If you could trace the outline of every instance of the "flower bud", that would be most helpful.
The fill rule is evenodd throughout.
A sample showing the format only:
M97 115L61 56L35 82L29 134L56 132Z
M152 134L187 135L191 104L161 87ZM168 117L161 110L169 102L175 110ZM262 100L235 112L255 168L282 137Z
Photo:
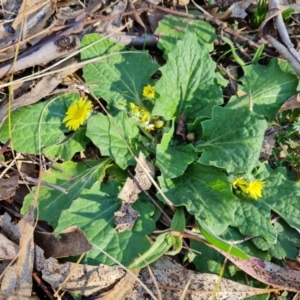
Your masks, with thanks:
M159 129L163 127L164 125L164 121L159 119L158 119L154 121L154 127L157 129Z
M188 133L186 136L186 140L189 142L194 142L195 140L195 134L192 132Z

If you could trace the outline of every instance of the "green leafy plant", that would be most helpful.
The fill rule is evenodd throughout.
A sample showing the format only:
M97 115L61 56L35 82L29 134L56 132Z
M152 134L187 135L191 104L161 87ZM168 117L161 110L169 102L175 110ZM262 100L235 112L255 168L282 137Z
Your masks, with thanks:
M259 27L262 23L264 20L266 16L268 11L268 7L267 0L260 0L257 2L257 6L253 13L252 18L252 23L255 27Z
M286 9L282 12L282 16L285 21L286 21L291 17L294 12L295 14L295 9L291 7L290 7Z
M285 130L282 131L277 134L276 139L278 146L273 151L274 156L276 165L281 166L287 166L294 172L289 175L299 179L300 163L300 130L299 132L300 126L300 120L299 116L295 118L290 114L289 119L295 119L293 122L286 126ZM283 157L280 160L279 156Z
M268 11L268 7L267 0L260 0L257 2L257 6L253 13L251 20L252 24L256 27L259 27L265 19L265 18L267 15ZM285 21L289 19L294 12L295 14L295 9L290 7L282 11L282 16Z
M189 27L189 22L167 17L161 21L157 33L164 32L158 45L163 52L167 62L161 67L149 56L147 51L127 50L123 47L97 34L87 35L82 42L81 60L85 61L89 59L102 56L102 61L87 64L83 69L83 76L94 100L100 98L105 100L107 113L91 110L91 102L80 98L77 93L60 95L47 101L15 111L12 115L13 130L11 134L15 150L35 154L42 153L65 161L54 165L64 172L54 170L43 176L43 180L69 190L67 195L47 187L41 187L39 198L39 219L47 221L57 232L76 224L83 230L91 242L125 265L137 268L155 260L173 246L176 254L181 246L180 240L167 233L160 235L152 247L148 237L154 231L159 212L142 192L133 206L139 216L133 228L120 233L115 228L114 213L120 209L121 201L118 197L127 176L126 170L137 164L136 157L140 150L155 167L156 173L155 181L161 189L157 193L158 201L166 206L166 196L180 212L175 214L171 229L182 231L185 225L184 217L185 213L213 245L244 259L250 254L265 258L295 257L299 240L289 245L284 243L283 231L292 237L300 226L299 185L289 180L284 168L271 169L268 164L259 162L260 151L267 126L285 100L298 90L298 78L288 64L281 60L272 59L267 66L255 64L246 66L241 64L244 74L237 89L244 92L242 97L232 96L228 104L224 107L220 78L209 52L213 49L214 32L206 22L193 20L193 31ZM72 155L86 148L87 143L92 143L100 150L101 158L93 161L71 162ZM84 261L92 264L115 263L98 250L94 249L85 256ZM226 241L247 236L256 237L245 245L231 247ZM0 141L6 141L10 135L7 122L3 125L0 135ZM26 212L32 200L32 195L27 195L21 213ZM271 213L281 217L282 222L276 226L271 223ZM248 109L251 100L253 110ZM178 25L182 30L173 30ZM280 251L275 252L279 244Z

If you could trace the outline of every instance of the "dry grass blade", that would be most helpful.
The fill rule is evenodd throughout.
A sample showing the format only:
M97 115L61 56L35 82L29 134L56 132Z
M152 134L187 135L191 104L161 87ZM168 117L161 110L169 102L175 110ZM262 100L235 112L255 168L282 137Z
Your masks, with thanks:
M184 300L186 296L188 289L189 286L191 282L192 278L190 278L185 287L183 291L181 296L180 296L179 300Z
M152 278L154 285L155 286L158 297L158 300L163 300L162 294L159 288L158 282L157 281L152 271L150 266L147 266L147 268L151 278Z

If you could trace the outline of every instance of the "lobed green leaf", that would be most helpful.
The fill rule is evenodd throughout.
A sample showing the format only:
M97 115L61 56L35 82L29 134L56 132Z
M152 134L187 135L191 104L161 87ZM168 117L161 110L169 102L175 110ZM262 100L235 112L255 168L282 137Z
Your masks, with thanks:
M213 112L212 119L202 122L203 130L202 143L198 143L195 150L203 153L199 160L202 164L215 166L227 170L227 172L241 173L246 172L251 172L255 165L257 164L261 149L265 131L267 127L266 122L263 117L251 112L245 108L233 109L218 107L214 107Z
M167 63L161 68L162 76L156 85L156 90L160 96L155 102L152 115L163 116L167 121L176 116L183 114L186 116L188 122L192 122L197 117L211 116L211 110L214 105L218 105L223 103L221 88L216 84L215 65L206 49L202 47L198 42L196 35L189 32L186 32L182 40L177 43L173 50L169 53Z
M95 42L98 42L90 47L83 50L81 54L83 60L102 56L104 58L99 62L93 63L86 65L83 69L83 76L86 82L90 87L93 93L98 97L102 97L109 105L109 107L114 107L122 110L128 103L132 102L140 106L143 100L142 93L145 86L152 83L151 76L157 71L158 66L149 56L147 51L137 51L133 50L125 52L125 48L98 34L92 34L83 38L82 46L86 46Z
M185 173L180 177L173 179L166 179L162 177L159 177L160 186L168 198L171 199L175 206L185 206L191 215L195 215L196 219L202 220L215 234L220 234L225 231L228 226L234 221L234 214L237 207L237 202L231 191L231 186L227 179L227 176L219 169L214 167L206 166L196 162L188 167Z
M151 245L146 235L151 233L155 229L155 225L151 218L154 213L154 209L153 205L146 201L138 200L132 207L139 212L140 216L136 222L132 230L127 230L119 234L115 228L115 222L114 213L121 208L121 200L117 198L120 191L120 185L115 181L111 180L106 184L95 183L89 190L84 190L77 199L73 201L69 208L63 211L60 217L56 231L61 231L70 226L75 225L85 232L88 239L94 246L92 250L86 254L82 263L94 265L98 265L102 263L110 265L115 265L114 261L107 257L103 250L121 263L127 266L136 258L149 249Z
M194 20L172 16L170 15L165 15L163 19L159 23L159 25L155 32L155 33L159 35L159 41L158 46L164 53L165 58L169 52L171 52L174 47L178 42L178 41L182 40L186 32L190 32L195 34L197 38L198 43L203 47L210 52L213 50L213 43L216 37L215 30L209 23L201 20Z
M80 151L85 144L84 140L77 140L76 135L72 134L68 137L69 145L70 146L67 151L63 151L61 148L66 141L65 133L69 131L62 122L68 107L73 101L79 99L79 95L76 93L71 93L69 94L59 95L47 101L41 102L31 106L27 106L13 111L11 120L12 128L11 136L14 149L17 151L30 154L38 154L42 151L46 151L50 155L56 158L58 154L63 154L63 159L68 158L73 156L75 152ZM7 119L1 127L0 136L0 141L6 142L10 136L8 123ZM60 148L60 150L54 150L54 148Z
M174 178L182 175L186 169L189 164L193 162L196 156L195 154L195 150L192 144L184 145L186 146L171 145L171 140L173 136L174 132L174 121L172 127L169 132L164 134L160 144L157 145L156 150L157 148L156 155L156 164L159 168L164 178Z
M102 180L105 175L105 170L110 166L111 160L107 158L96 161L91 161L75 163L73 162L65 162L61 164L55 163L53 167L57 169L51 169L46 173L43 176L42 180L67 190L67 195L58 190L43 186L40 188L38 206L39 209L38 214L39 220L46 220L51 226L56 227L58 221L63 210L68 209L74 200L77 199L83 190L91 188L94 183ZM26 196L23 205L21 212L22 214L26 213L33 199L33 195L36 189L33 187L33 193Z
M271 121L272 121L279 109L285 101L293 95L296 94L299 89L298 85L299 81L298 77L288 63L282 60L276 59L272 59L269 64L266 66L255 64L257 65L252 64L243 68L244 72L244 75L241 79L243 85L239 87L246 95L240 97L236 96L232 96L226 107L231 108L249 107L249 103L251 100L253 107L253 111L258 114L266 116Z
M93 116L88 120L87 127L87 132L86 134L101 151L101 154L110 156L123 170L129 165L133 165L135 162L126 144L136 153L139 151L134 148L132 143L134 138L137 137L139 131L135 120L127 117L126 112L122 111L114 117L108 117L102 114L98 114Z

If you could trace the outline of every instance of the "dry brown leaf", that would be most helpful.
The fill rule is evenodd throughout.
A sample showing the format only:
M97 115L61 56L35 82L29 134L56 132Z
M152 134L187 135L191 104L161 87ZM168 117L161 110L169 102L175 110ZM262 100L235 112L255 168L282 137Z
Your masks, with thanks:
M98 26L98 30L101 32L111 32L115 31L121 27L122 23L122 18L118 17L120 18L116 18L113 20L101 22L102 23ZM110 8L106 9L106 13L109 15L118 15L124 13L126 9L127 5L127 0L123 0L121 1L117 1L112 10Z
M275 142L275 137L278 132L273 125L272 127L269 127L265 134L261 151L260 152L260 158L259 158L261 162L269 159L276 141Z
M134 203L138 198L138 194L142 191L132 179L128 177L123 188L122 189L118 197L119 198L126 203Z
M11 299L15 300L22 299L30 299L32 291L32 276L34 257L34 245L33 241L34 221L34 208L32 205L27 213L20 221L16 226L18 227L21 236L19 246L19 252L18 257L16 263L11 266L7 268L2 280L1 286L1 290L0 294L1 298L9 300Z
M295 95L294 95L287 100L281 107L278 112L279 113L284 112L282 111L298 108L300 107L300 95L299 93Z
M133 13L131 16L132 20L133 19L144 28L146 28L146 27L143 21L138 13ZM133 11L137 8L135 6L132 2L132 0L128 0L128 8Z
M158 27L159 22L162 20L165 14L161 12L157 11L151 12L147 12L148 20L152 31L155 32Z
M135 202L138 198L139 193L143 190L149 190L152 184L148 176L154 177L155 173L155 169L153 165L146 160L146 158L142 152L140 151L138 159L139 162L135 168L135 175L134 180L127 178L126 182L118 197L124 202L120 211L115 212L115 219L116 229L120 232L132 228L138 216L137 212L131 208L131 204ZM147 175L143 169L143 168L147 171Z
M19 248L18 247L16 244L9 240L6 236L1 233L0 234L0 260L10 260L15 258L18 253Z
M246 11L246 10L254 0L242 0L244 1L239 1L234 3L232 6L232 11L230 17L233 18L243 19L248 15Z
M119 198L126 203L133 203L137 200L138 196L139 193L143 190L148 190L151 186L152 185L151 181L148 176L154 177L155 173L155 169L153 165L151 163L147 162L146 158L142 152L140 152L138 158L139 162L136 167L135 170L136 175L135 176L133 181L131 178L127 178L126 182L118 197ZM146 174L140 165L140 164L148 171L148 175Z
M122 205L121 210L114 213L115 219L116 229L120 232L122 232L126 230L131 230L133 227L139 215L138 212L133 209L130 204L126 203L123 202Z
M0 155L3 155L8 149L8 147L11 141L10 137L7 142L0 148Z
M186 292L186 299L197 300L204 300L211 299L215 292L215 300L231 299L237 300L246 298L255 295L263 294L269 292L263 289L259 289L237 283L227 279L222 278L220 284L219 283L220 277L212 274L202 274L196 271L188 270L170 259L166 257L163 257L151 265L150 266L155 277L164 300L175 300L180 299L180 297L190 279L191 281ZM147 294L142 286L138 282L136 288L127 295L127 300L137 300L148 299ZM154 285L153 281L146 267L141 272L139 277L142 281L151 291L155 295L157 295L157 291Z
M67 282L63 285L63 289L72 292L80 293L85 296L89 296L95 293L101 292L103 290L107 291L110 287L114 287L116 283L124 278L126 271L117 266L112 267L103 265L98 266L80 265L72 263L59 264L57 260L51 257L52 258L45 259L43 250L38 245L31 249L32 243L32 238L29 234L24 237L29 240L30 250L27 246L28 251L20 251L20 263L22 262L25 271L19 273L24 275L24 272L27 271L26 275L22 278L27 282L27 286L29 285L32 275L27 276L32 268L32 264L29 260L33 259L33 254L35 255L34 260L34 264L37 271L41 272L44 280L51 284L54 289L60 288L61 284L68 278ZM18 244L21 237L23 226L29 233L30 229L28 225L21 225L24 223L23 218L18 225L11 223L11 217L6 213L0 217L0 225L2 233L11 239L14 243ZM6 272L10 277L6 278L5 285L1 284L1 288L9 285L15 283L18 278L13 272L21 270L17 264L7 271ZM23 285L25 289L31 293L31 287L29 290L24 283ZM23 298L17 298L22 300L26 299L25 294L21 294ZM23 261L27 258L27 262ZM1 295L0 293L0 299L2 300ZM23 247L26 246L25 242ZM72 272L70 276L68 275Z
M247 93L245 91L239 90L236 92L237 97L241 97L247 95Z
M255 278L261 282L280 288L280 289L297 292L300 291L300 272L298 271L287 269L268 261L263 260L255 257L249 256L249 260L243 260L233 256L221 250L217 250L220 252L238 267L248 274Z
M214 8L207 11L211 14L216 18L218 18L220 20L228 20L226 19L231 18L244 19L248 14L246 11L246 10L251 4L255 0L243 0L234 3L224 12L219 12L218 8Z
M66 283L63 284L62 289L70 292L79 293L85 296L89 296L104 291L112 287L125 276L126 271L118 266L111 266L101 265L99 266L79 265L72 263L59 264L57 260L53 258L50 258L45 261L42 271L42 278L50 284L55 289L59 288L69 275L71 272L71 274Z
M285 263L289 268L293 270L300 271L300 262L296 260L293 260L287 259L286 258Z
M136 285L137 285L136 280L131 274L127 272L126 275L123 280L118 283L117 284L113 289L106 293L102 294L98 297L95 297L94 300L122 300L127 299L126 296L128 293L132 292L132 291ZM139 270L135 270L131 271L135 276L138 276L139 272Z
M28 35L34 34L38 32L43 28L45 23L54 11L54 4L52 1L48 1L44 2L39 0L24 0L20 8L19 12L12 25L16 32L23 34L23 38L25 36L24 33L20 33L20 29L23 28L27 31L32 31ZM22 26L21 23L25 23Z
M186 140L186 131L185 126L186 128L186 119L185 115L182 114L179 118L176 130L176 135L181 137L182 140Z
M83 231L82 231L76 226L72 226L59 233L51 233L39 232L35 231L34 237L35 243L43 249L46 258L51 257L57 258L73 256L92 250L92 245L90 244Z
M3 177L0 181L0 200L5 200L12 197L15 193L18 185L18 181L19 177L18 174L7 179L3 179Z

